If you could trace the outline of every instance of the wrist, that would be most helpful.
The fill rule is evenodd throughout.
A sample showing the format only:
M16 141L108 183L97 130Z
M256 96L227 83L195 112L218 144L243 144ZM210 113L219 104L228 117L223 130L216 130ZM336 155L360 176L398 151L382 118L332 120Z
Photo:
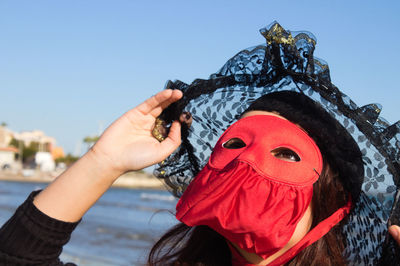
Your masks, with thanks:
M120 175L119 171L115 170L106 159L91 151L89 151L59 176L46 188L34 198L34 205L42 212L48 216L58 220L69 222L77 222L84 214L101 196L113 183Z
M98 171L99 175L102 177L109 179L113 181L115 180L124 173L124 171L118 168L113 160L101 152L99 151L94 147L92 147L83 157L82 159L88 162L88 166L89 165Z

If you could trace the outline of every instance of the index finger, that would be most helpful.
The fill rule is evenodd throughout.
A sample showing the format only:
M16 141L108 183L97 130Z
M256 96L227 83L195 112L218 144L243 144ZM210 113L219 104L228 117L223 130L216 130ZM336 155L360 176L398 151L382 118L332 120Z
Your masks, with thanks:
M164 108L165 108L172 103L176 101L182 97L182 92L179 90L175 90L167 89L162 91L151 97L142 103L143 104L138 105L136 109L140 112L145 115L152 113L156 116L160 114Z

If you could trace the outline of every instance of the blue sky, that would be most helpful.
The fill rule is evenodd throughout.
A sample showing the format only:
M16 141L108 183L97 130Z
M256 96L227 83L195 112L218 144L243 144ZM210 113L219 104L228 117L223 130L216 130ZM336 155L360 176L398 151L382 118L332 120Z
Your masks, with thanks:
M311 31L318 40L315 55L329 63L333 83L360 105L378 102L384 106L382 115L392 123L400 119L397 106L400 102L400 92L397 80L400 75L399 65L400 59L399 47L400 5L398 1L246 1L138 1L128 0L104 1L100 0L70 1L29 1L1 0L0 5L0 122L6 122L13 131L40 129L55 139L67 152L76 153L84 136L95 135L123 113L163 88L167 79L179 79L189 83L196 78L206 78L221 67L227 60L242 49L265 42L258 30L276 20L286 29Z

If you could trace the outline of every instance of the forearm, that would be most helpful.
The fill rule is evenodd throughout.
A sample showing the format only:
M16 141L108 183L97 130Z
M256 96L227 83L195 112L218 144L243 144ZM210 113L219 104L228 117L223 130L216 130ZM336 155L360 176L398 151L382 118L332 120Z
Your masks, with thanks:
M55 180L45 189L35 197L34 204L38 209L47 215L55 219L68 222L74 222L79 220L112 184L121 173L109 167L107 161L101 160L91 151L89 151Z

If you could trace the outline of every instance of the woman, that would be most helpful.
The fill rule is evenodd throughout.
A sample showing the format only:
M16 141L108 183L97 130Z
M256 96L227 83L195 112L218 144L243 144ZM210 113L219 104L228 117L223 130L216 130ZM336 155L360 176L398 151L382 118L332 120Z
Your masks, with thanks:
M389 125L379 114L380 110L379 105L373 104L359 107L330 82L329 67L322 61L313 56L316 40L310 33L304 32L293 33L285 30L276 22L261 31L266 40L266 44L255 46L241 51L233 57L216 73L206 80L196 80L190 85L177 81L168 83L167 88L178 89L184 92L184 97L161 114L156 125L167 125L184 113L192 115L190 128L183 126L182 135L182 144L177 151L159 165L155 172L170 187L173 194L187 201L184 191L191 188L201 170L213 155L212 148L217 142L218 138L230 124L234 123L252 103L277 92L294 92L308 99L313 103L298 104L298 97L282 96L270 96L279 103L271 106L268 101L258 104L256 109L263 110L265 105L270 107L267 111L278 111L282 116L299 125L316 141L330 168L337 172L342 184L347 192L351 192L353 209L339 228L345 236L344 258L352 264L377 265L400 264L399 253L387 233L387 225L400 223L399 197L398 188L400 184L400 123ZM155 249L151 255L152 262L157 261L157 253L161 249ZM154 135L160 137L165 130L160 126L161 130L156 129ZM173 257L178 258L183 253L171 251ZM176 230L182 235L187 231L181 227ZM362 155L352 147L351 142L355 144ZM223 230L218 227L211 227L219 233ZM292 108L282 108L282 102ZM314 109L315 104L325 112ZM177 217L181 217L178 204ZM208 196L220 195L217 191ZM194 225L181 219L185 224ZM326 204L332 202L329 197Z
M58 258L64 244L69 240L70 234L77 225L84 214L121 174L131 170L137 170L159 162L166 172L158 171L175 190L176 195L189 184L181 182L179 187L173 182L180 181L182 171L171 172L171 160L175 162L177 168L196 171L201 166L194 156L196 152L191 145L189 132L196 129L196 113L190 109L194 119L191 126L183 122L182 138L183 142L178 151L169 159L165 160L181 143L181 123L171 120L179 120L184 107L187 107L188 96L193 95L189 90L184 90L184 98L180 90L171 90L167 89L152 97L117 120L107 129L92 149L44 190L32 193L25 203L19 207L15 214L0 230L0 262L7 265L62 265ZM275 121L283 123L302 136L305 141L314 140L327 160L323 169L319 163L310 177L308 184L320 175L318 181L314 183L314 191L322 193L318 197L324 196L323 188L318 187L320 182L335 174L328 165L333 164L338 167L337 172L347 168L339 167L347 161L331 160L330 150L336 147L324 147L313 134L314 126L307 127L307 123L313 123L312 119L302 126L303 119L296 120L277 107L267 110L257 106L252 110L278 111L282 117L275 117ZM250 263L264 263L259 261L253 261L252 252L247 252L249 248L234 241L225 242L224 234L216 234L205 227L200 226L193 230L191 244L199 244L194 242L205 234L209 237L204 245L222 241L225 245L225 254L231 252L239 263L246 261ZM305 226L298 227L304 229L299 238L293 241L293 247L301 243L302 236L315 224L321 224L333 209L317 215L317 209L324 205L316 204L317 194L312 194L313 201L310 206L310 193L308 188L307 199L300 205L302 210L298 214L291 229L296 232L296 227L303 216L313 219L305 219ZM160 142L153 137L152 133L163 135L164 124L155 119L165 110L161 117L168 123L172 121L168 136ZM348 193L339 193L336 206L347 213ZM272 252L278 252L286 246L279 242L273 250L264 251L256 259L267 259ZM341 182L333 186L344 186L346 191L357 197L357 191L352 191L351 179L349 183ZM188 255L188 259L180 257L172 263L190 263L194 253L178 253ZM310 255L306 248L303 254L299 253L293 262L301 262ZM224 83L214 82L221 77L215 77L207 83L210 90ZM283 158L288 157L286 151L274 150L271 155ZM325 243L331 243L340 237L340 233L332 231L333 235L331 240L326 239ZM263 76L271 75L271 84L280 80L272 80L279 71L263 73ZM337 250L328 250L340 255L344 247L338 246ZM226 144L226 148L239 146L241 142ZM188 190L189 201L198 196ZM187 228L182 226L177 229L185 236ZM241 82L256 82L253 80L244 80L242 76L237 76ZM209 254L220 253L220 250L209 249ZM293 73L289 76L293 79L302 77ZM248 121L257 116L250 116L241 121ZM315 149L316 162L320 162L318 154ZM285 235L285 239L293 237L291 233ZM231 84L231 77L223 81ZM181 159L188 164L179 164ZM240 105L236 110L243 112ZM201 246L191 247L192 251ZM154 123L157 129L153 133ZM259 80L265 84L267 80ZM248 91L254 94L254 89ZM263 115L269 118L273 115ZM183 210L178 207L178 213ZM335 215L340 219L342 215ZM398 234L396 240L400 242ZM183 116L182 121L188 118ZM393 232L399 229L394 227ZM302 128L308 133L303 133ZM331 230L326 236L331 235ZM335 259L341 257L335 255ZM233 122L233 117L229 123Z

